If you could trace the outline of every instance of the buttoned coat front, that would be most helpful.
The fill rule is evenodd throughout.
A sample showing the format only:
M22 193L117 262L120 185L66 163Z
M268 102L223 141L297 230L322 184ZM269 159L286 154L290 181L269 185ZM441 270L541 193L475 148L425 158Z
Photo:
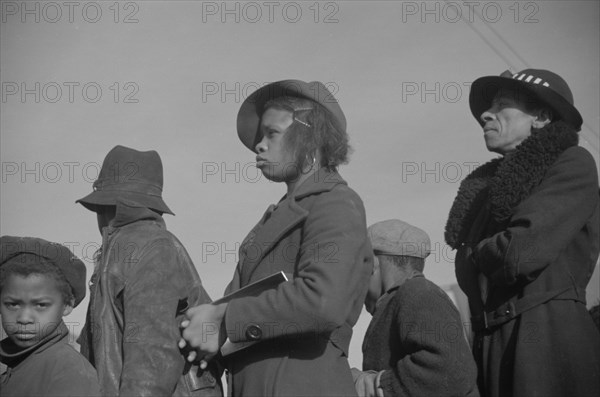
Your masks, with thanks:
M365 213L362 201L338 174L322 169L303 183L292 196L283 198L277 206L271 206L257 225L253 228L240 247L240 261L227 292L232 292L250 283L279 271L284 271L290 280L257 296L231 300L225 315L227 335L232 342L248 341L255 337L260 341L252 346L228 356L227 365L231 374L232 396L356 396L347 357L352 328L360 314L372 268L372 251L367 237Z

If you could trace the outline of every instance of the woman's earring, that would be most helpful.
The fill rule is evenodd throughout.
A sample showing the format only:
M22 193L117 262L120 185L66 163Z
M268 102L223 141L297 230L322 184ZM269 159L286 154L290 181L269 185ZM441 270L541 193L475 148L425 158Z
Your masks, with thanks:
M311 171L313 168L316 162L316 158L314 154L309 159L308 155L309 157L308 153L305 157L308 168L306 171L303 168L302 173L305 174Z

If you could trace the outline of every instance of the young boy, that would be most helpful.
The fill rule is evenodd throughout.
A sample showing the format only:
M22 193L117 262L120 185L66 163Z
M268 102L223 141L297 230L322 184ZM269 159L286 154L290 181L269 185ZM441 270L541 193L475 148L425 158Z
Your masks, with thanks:
M66 247L37 238L2 236L0 240L0 311L3 328L8 337L0 341L0 359L7 367L7 371L0 376L1 393L3 397L16 396L99 396L100 392L96 372L89 362L72 347L68 343L69 332L61 317L69 315L85 296L85 265Z
M459 312L444 291L423 276L425 258L431 253L431 242L426 232L401 220L393 219L375 223L367 229L375 257L375 264L365 303L366 309L373 317L363 340L363 371L352 369L358 396L374 397L409 396L463 396L478 397L476 366L463 333Z

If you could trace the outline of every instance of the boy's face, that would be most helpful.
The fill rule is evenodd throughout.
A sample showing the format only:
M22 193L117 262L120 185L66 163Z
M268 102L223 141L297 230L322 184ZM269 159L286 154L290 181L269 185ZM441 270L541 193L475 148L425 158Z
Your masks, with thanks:
M65 303L54 278L39 274L32 274L26 277L20 275L12 274L6 280L0 296L0 313L2 317L2 325L9 338L19 347L26 348L34 345L46 336L52 333L60 323L63 316L68 315L72 309L71 304Z
M374 263L373 272L370 279L369 286L365 300L365 308L370 314L374 313L376 307L376 303L383 294L383 285L379 258L374 254Z

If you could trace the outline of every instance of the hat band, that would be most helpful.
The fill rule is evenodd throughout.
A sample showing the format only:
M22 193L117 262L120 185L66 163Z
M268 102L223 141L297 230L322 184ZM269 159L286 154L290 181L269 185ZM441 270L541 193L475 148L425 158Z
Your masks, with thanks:
M430 249L427 245L419 246L418 244L414 244L409 246L408 248L404 247L400 250L396 250L376 249L373 250L376 255L402 256L411 256L413 257L424 258L430 255Z
M114 191L136 193L149 195L151 196L162 197L162 187L152 184L142 183L138 182L134 183L133 182L121 183L109 183L108 184L106 180L102 181L98 180L93 184L94 191Z
M515 73L512 77L513 79L526 82L527 83L536 84L540 84L546 87L550 87L550 84L542 79L533 75L529 75L525 73Z

